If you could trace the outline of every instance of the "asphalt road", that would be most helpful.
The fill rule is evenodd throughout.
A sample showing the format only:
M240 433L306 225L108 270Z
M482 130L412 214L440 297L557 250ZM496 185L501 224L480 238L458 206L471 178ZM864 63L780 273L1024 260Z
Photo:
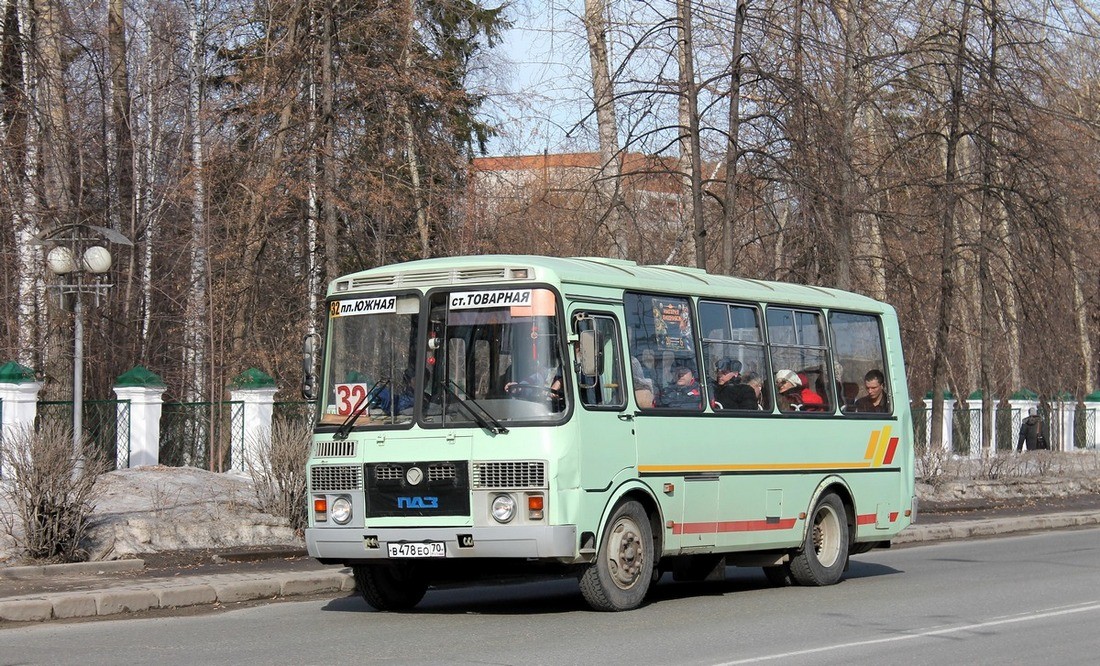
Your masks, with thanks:
M588 611L573 580L432 590L415 613L379 614L356 597L281 603L199 616L30 626L0 632L0 664L285 664L343 664L356 662L406 664L730 664L763 662L783 664L877 664L888 663L1053 664L1096 663L1100 640L1100 528L981 540L968 540L869 553L856 558L844 582L830 588L769 588L758 569L730 569L724 584L683 584L661 582L648 605L629 613L605 614Z

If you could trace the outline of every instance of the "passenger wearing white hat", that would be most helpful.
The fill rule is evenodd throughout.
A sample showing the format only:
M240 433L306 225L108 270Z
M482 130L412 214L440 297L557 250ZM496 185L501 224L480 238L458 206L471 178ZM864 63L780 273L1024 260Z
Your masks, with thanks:
M782 369L777 372L775 376L778 399L778 403L780 411L800 411L803 405L803 401L801 395L802 381L796 373L789 369Z

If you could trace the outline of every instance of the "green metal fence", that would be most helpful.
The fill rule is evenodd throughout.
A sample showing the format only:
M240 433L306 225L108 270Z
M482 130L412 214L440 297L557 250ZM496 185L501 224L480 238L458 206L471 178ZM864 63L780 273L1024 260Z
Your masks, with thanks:
M244 403L240 401L223 401L218 402L164 403L162 409L159 454L160 463L167 466L190 466L221 472L231 468L231 446L235 433L243 442L244 434Z
M299 422L312 429L316 416L316 403L313 401L286 401L286 402L273 402L273 421Z
M82 426L88 447L103 455L110 470L129 466L130 442L130 400L87 400L83 403L82 416ZM69 401L38 401L36 408L35 429L38 430L44 422L56 422L71 427L73 419L73 403Z

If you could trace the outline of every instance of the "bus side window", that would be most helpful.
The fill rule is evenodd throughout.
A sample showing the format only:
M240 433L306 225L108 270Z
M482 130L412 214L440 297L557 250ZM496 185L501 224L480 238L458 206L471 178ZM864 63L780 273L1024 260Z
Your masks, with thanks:
M831 312L828 317L832 335L837 383L843 413L847 415L860 414L888 414L892 412L892 405L887 387L889 386L880 321L877 316L857 313Z
M625 406L622 357L619 332L616 320L610 316L586 313L575 319L578 333L583 335L586 339L582 346L585 354L591 355L590 361L596 374L586 374L586 369L580 366L589 364L578 364L576 380L581 403L587 408L605 408L618 409Z

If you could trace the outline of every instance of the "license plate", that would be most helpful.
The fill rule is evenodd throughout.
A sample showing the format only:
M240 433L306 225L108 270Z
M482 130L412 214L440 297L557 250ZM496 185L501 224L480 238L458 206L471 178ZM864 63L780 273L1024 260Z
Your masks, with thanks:
M436 557L440 558L445 557L445 542L427 542L397 543L391 542L387 544L389 558L432 558Z

